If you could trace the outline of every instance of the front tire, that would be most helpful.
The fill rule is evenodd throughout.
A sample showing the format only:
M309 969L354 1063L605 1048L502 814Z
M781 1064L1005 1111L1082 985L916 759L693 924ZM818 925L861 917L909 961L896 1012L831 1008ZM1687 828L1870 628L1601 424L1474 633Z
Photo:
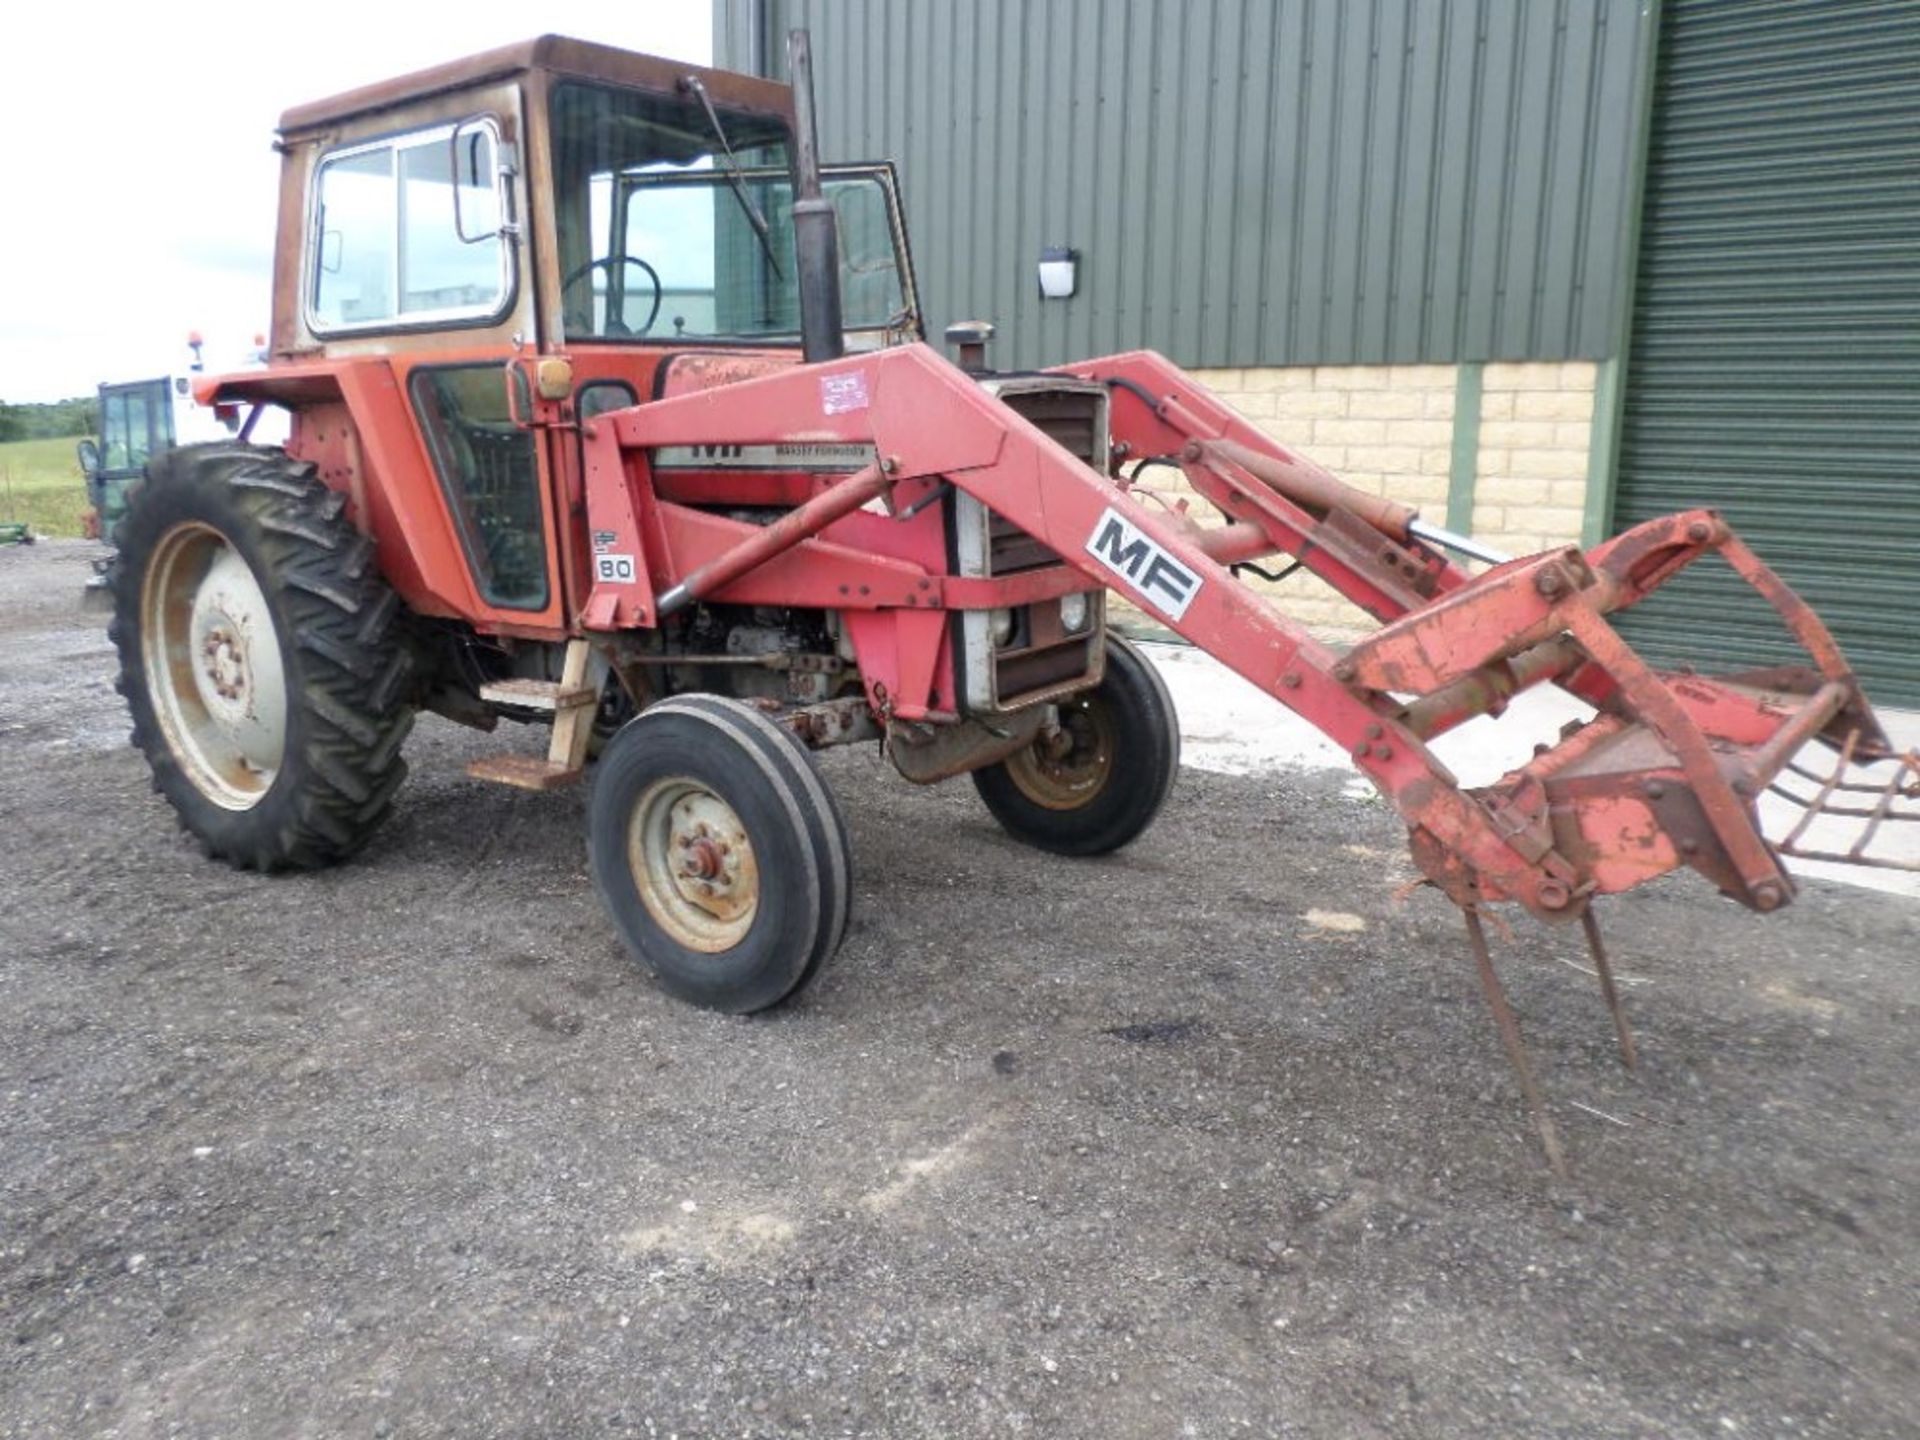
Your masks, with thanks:
M1057 742L1044 736L1002 761L972 772L976 788L993 817L1016 839L1054 853L1081 857L1109 853L1130 843L1149 827L1168 798L1179 768L1179 727L1171 696L1151 663L1127 640L1111 633L1107 638L1105 671L1100 685L1060 704L1061 731Z
M245 869L318 868L349 856L383 823L407 770L399 752L412 723L410 657L397 632L398 600L373 567L373 544L344 518L344 497L319 483L314 467L272 449L225 444L176 448L158 457L130 496L110 577L115 613L109 628L133 725L131 741L148 758L155 786L209 855Z
M844 831L837 810L798 742L742 703L717 696L687 696L651 707L616 733L599 760L588 810L589 857L596 887L625 945L670 994L701 1007L740 1015L779 1005L805 985L839 946L849 910L850 876Z

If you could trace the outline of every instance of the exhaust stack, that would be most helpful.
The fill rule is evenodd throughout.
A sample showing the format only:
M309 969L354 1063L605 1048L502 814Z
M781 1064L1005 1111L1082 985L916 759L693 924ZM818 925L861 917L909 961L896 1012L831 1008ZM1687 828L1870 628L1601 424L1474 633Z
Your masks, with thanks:
M809 32L801 28L790 32L788 42L789 79L794 93L796 128L793 168L795 242L797 259L803 355L808 363L840 358L845 352L836 219L832 206L822 195L814 102Z

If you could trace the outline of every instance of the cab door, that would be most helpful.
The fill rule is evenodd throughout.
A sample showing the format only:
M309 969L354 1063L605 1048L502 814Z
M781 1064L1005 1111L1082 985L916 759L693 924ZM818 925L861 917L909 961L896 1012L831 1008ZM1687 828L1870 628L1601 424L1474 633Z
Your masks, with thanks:
M490 358L415 365L407 376L409 397L465 557L472 584L482 606L511 618L563 624L557 573L553 563L554 519L548 497L546 446L533 419L530 390L523 367L510 359Z

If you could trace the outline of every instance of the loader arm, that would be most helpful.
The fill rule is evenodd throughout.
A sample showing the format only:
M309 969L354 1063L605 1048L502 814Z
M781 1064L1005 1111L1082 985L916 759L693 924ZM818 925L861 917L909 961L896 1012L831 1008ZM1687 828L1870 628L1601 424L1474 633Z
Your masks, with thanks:
M1719 549L1778 604L1790 593L1707 511L1640 526L1584 557L1572 547L1508 563L1473 578L1407 532L1408 512L1360 493L1259 433L1159 356L1138 353L1066 367L1128 396L1116 409L1116 451L1176 457L1228 522L1208 528L1144 502L1125 481L1084 464L924 345L908 345L656 402L603 419L588 438L590 523L639 551L643 511L671 512L628 474L658 445L870 442L880 458L874 470L830 485L784 524L786 545L820 547L819 529L893 488L940 480L956 485L1046 544L1088 579L1112 587L1331 737L1406 820L1419 868L1461 906L1511 899L1545 920L1576 919L1594 894L1621 891L1689 863L1748 906L1768 911L1789 901L1793 883L1757 828L1752 802L1804 742L1853 717L1857 755L1884 743L1838 649L1803 605L1784 609L1819 667L1772 687L1663 676L1643 663L1606 620L1709 550ZM1465 792L1424 742L1524 687L1550 679L1602 707L1596 721L1489 787ZM1235 579L1232 560L1287 552L1387 623L1342 656ZM639 622L674 603L674 586L716 564L732 578L729 536L715 532L705 553L682 546L674 572L598 584L586 610L589 626ZM965 602L964 583L929 573L916 590L895 560L886 594L846 595L849 609L912 609L912 620ZM772 563L782 546L740 529L754 563Z

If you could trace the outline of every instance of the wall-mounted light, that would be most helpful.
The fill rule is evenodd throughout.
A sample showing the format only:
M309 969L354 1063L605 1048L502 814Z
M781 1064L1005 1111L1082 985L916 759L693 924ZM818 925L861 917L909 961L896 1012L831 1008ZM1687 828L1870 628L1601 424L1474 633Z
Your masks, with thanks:
M1044 246L1041 251L1038 267L1039 292L1042 299L1065 299L1075 295L1077 281L1078 251L1068 246Z

